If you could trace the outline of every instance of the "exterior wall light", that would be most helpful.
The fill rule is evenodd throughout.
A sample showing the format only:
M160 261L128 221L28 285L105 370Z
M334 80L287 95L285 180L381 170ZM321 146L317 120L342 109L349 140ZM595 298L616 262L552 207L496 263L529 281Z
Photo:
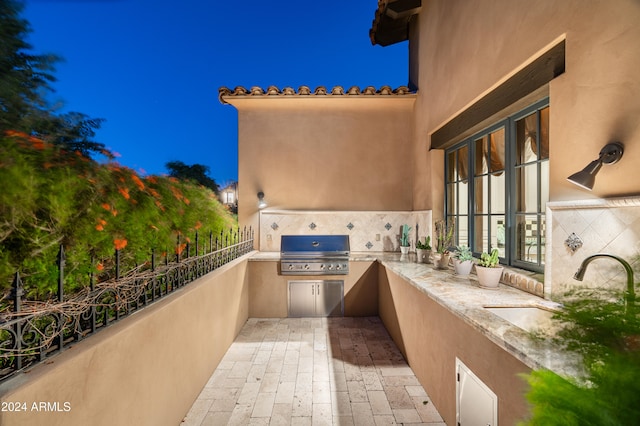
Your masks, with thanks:
M612 142L603 147L599 154L599 158L591 162L582 170L566 178L571 182L587 190L592 190L595 183L595 178L603 164L614 164L620 160L624 151L624 147L622 143L618 142Z
M262 209L268 206L265 200L264 199L264 193L261 191L257 193L258 201L258 208L261 209Z

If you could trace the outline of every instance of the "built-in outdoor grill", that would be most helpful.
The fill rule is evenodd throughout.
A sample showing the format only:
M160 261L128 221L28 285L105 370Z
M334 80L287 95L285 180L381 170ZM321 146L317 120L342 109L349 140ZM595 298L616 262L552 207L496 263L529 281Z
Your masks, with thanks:
M350 248L348 235L282 235L281 240L281 275L346 275L349 271L349 256Z

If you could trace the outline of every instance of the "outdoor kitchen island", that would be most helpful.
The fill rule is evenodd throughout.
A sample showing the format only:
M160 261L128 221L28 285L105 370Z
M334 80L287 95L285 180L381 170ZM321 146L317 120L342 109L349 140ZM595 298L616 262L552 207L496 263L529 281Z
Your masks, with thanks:
M442 271L434 269L432 264L415 263L415 254L405 255L387 252L371 253L350 252L350 273L345 278L345 316L379 316L391 336L447 423L455 425L456 413L457 359L461 362L497 396L498 424L514 424L528 414L528 409L524 395L527 386L519 374L538 368L546 368L562 374L575 374L573 363L549 343L531 339L529 333L487 310L486 306L532 306L552 309L556 307L554 303L504 285L497 290L480 289L474 275L467 277L456 277L452 270ZM249 260L250 304L250 317L284 317L287 312L286 280L292 278L278 275L279 252L258 252ZM358 309L347 310L349 303ZM276 293L279 301L272 299Z

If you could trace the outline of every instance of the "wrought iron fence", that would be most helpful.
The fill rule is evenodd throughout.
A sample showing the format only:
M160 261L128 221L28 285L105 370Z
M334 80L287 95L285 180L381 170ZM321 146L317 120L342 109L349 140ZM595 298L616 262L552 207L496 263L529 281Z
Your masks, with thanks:
M64 283L65 255L62 245L58 257L58 292L56 300L41 302L23 300L24 288L19 273L15 274L10 297L13 302L13 308L0 313L0 382L10 378L16 373L43 361L74 343L141 309L227 263L253 250L253 230L240 230L224 232L215 237L210 232L208 248L200 243L198 234L195 235L195 251L189 242L183 243L178 238L174 260L169 260L168 254L164 254L164 262L156 263L156 254L151 250L150 261L120 276L120 251L115 250L114 279L96 283L93 275L88 278L90 285L84 290L66 298L63 291Z

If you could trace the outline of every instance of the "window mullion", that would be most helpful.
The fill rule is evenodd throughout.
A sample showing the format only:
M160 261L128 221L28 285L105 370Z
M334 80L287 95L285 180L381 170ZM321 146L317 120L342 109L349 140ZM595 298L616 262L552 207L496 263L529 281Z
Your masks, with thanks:
M508 246L505 250L505 263L510 265L514 259L515 241L515 232L513 232L513 227L516 222L515 215L516 206L515 183L515 151L514 147L515 129L515 121L508 118L505 122L505 164L505 232L505 241L509 242Z

